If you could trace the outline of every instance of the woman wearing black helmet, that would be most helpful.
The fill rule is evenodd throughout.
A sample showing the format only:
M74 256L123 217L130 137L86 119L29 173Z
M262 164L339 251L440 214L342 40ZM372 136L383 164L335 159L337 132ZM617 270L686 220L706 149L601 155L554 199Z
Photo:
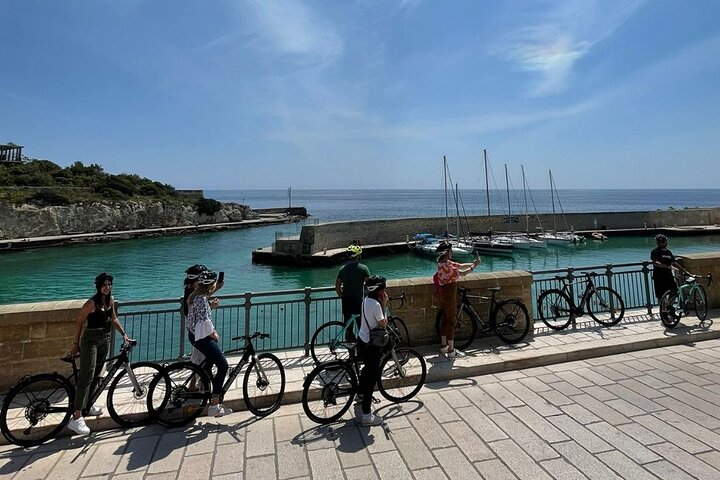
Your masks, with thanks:
M219 403L219 399L228 368L228 364L218 344L220 338L212 323L211 305L208 297L218 289L217 274L210 271L205 271L198 274L197 287L187 298L188 312L187 310L186 328L188 332L188 336L195 348L203 354L209 363L217 367L216 375L212 379L212 393L211 404L208 410L208 415L217 417L232 413L232 410Z
M670 290L677 290L677 286L671 269L674 267L683 272L688 273L676 260L673 254L667 247L667 237L663 234L658 234L655 238L657 247L651 251L650 257L654 266L653 271L653 281L656 298L660 300L664 293Z
M80 353L80 363L78 380L74 402L75 411L68 424L68 428L81 435L88 435L90 431L82 415L87 406L88 399L92 383L99 380L109 349L111 331L113 327L121 334L125 343L130 341L118 319L112 294L113 277L107 273L102 273L95 278L96 294L85 302L77 316L74 335L74 342L69 355L74 356ZM102 409L94 405L87 410L87 415L98 416L102 414ZM86 327L81 340L81 333L84 326Z
M381 373L380 366L382 355L382 348L370 345L370 330L379 327L386 328L387 322L385 311L388 299L386 291L386 278L374 275L369 277L365 282L365 287L368 295L364 298L361 308L361 322L357 342L358 353L364 364L359 380L359 392L362 397L362 415L359 419L363 426L381 425L383 421L381 417L376 415L371 411L372 397L375 385L379 381Z

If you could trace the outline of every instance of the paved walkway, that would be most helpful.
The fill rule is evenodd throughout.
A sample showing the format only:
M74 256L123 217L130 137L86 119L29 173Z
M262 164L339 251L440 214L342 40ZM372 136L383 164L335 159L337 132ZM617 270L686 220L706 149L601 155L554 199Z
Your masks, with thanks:
M386 418L386 427L360 428L349 412L340 423L319 427L308 420L299 404L285 405L269 418L257 419L242 411L219 419L204 417L185 429L167 430L157 425L126 431L110 430L93 433L89 438L63 437L32 450L0 445L0 478L116 478L127 479L228 478L334 479L377 478L409 479L514 478L538 480L548 478L672 478L720 478L720 373L720 340L700 340L719 331L711 325L700 330L695 320L683 320L689 326L665 333L656 320L648 319L606 329L582 325L576 332L548 335L538 331L530 346L486 356L484 348L453 366L433 353L427 354L431 372L458 371L464 377L428 383L413 401L398 406L382 401L378 413ZM597 357L576 348L580 343L607 342L603 348L625 349L682 340L690 343ZM500 368L492 362L485 366L482 359L505 356L502 369L481 375L471 372L477 368ZM546 365L517 370L521 361L535 365L544 348ZM533 348L538 350L533 357L512 357ZM580 354L585 360L570 361Z

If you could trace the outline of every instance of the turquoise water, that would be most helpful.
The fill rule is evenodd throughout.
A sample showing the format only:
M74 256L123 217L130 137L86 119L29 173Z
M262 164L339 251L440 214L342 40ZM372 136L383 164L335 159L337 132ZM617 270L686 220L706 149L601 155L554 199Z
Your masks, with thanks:
M194 263L203 263L214 269L226 271L225 294L330 286L334 284L337 267L309 268L255 265L251 262L251 250L271 245L277 232L299 234L301 223L183 236L140 239L101 244L70 246L0 254L0 304L85 298L94 293L93 279L98 272L107 271L115 275L114 296L123 301L179 297L185 268ZM425 216L442 216L442 192L426 190L338 191L293 191L292 205L305 205L313 216L309 221L322 221ZM655 244L651 235L644 237L613 238L602 244L593 242L577 247L550 248L546 251L517 252L513 258L484 257L479 271L498 271L514 269L535 270L645 261ZM565 211L608 211L649 210L658 208L720 205L720 190L680 191L622 190L566 191L560 190ZM364 259L371 271L392 278L431 276L435 268L433 260L407 253ZM226 201L243 201L255 208L287 206L287 191L224 191L205 194ZM675 254L720 250L720 236L671 238L670 247ZM481 197L477 192L462 193L467 214L482 212ZM532 191L539 208L543 191ZM538 211L549 211L549 196L546 208Z

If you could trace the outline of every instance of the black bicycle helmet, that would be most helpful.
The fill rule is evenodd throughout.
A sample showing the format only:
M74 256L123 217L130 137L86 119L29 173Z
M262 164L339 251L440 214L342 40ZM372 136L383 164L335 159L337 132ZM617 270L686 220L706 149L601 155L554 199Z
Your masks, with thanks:
M209 270L205 270L199 274L198 279L199 283L203 285L210 285L214 283L217 279L218 275L214 272Z
M656 242L660 242L663 241L667 242L668 239L666 235L662 234L657 234L655 237Z
M368 278L365 282L365 286L368 292L373 292L379 289L386 289L386 278L382 276L377 275L373 275Z
M201 273L209 270L207 267L201 264L195 264L187 269L185 272L188 279L194 280L198 278Z

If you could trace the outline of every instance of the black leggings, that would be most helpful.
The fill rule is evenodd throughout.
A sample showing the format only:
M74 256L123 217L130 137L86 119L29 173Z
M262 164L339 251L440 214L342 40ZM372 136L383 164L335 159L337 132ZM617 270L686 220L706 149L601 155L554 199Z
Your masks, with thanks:
M362 402L362 410L363 414L367 414L371 413L372 396L375 386L381 375L380 364L382 357L382 348L371 346L359 340L357 346L359 355L363 362L364 366L361 372L359 380L359 392L363 395Z

